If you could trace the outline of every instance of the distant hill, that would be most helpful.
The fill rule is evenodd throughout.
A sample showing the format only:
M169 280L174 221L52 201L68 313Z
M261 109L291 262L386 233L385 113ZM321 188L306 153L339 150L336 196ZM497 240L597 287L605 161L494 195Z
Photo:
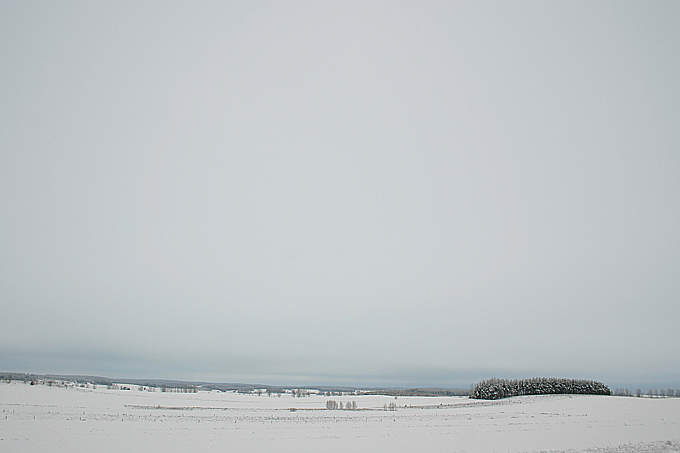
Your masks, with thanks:
M120 384L137 385L148 387L184 388L188 387L226 391L232 391L248 393L260 390L270 393L284 393L293 389L298 390L317 391L323 394L334 395L355 393L370 395L405 396L469 396L469 390L461 389L435 388L391 388L331 386L279 386L260 384L238 383L218 383L198 381L190 381L155 379L145 379L111 378L99 376L15 373L11 372L0 372L0 379L5 380L34 381L40 380L65 381L80 383L88 383L100 385Z

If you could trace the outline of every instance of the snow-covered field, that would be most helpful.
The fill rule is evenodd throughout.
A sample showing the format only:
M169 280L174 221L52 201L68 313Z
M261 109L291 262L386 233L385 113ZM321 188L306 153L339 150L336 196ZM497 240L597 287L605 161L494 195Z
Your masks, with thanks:
M14 382L0 384L0 451L268 451L287 452L326 451L380 451L513 452L556 451L595 452L680 451L680 399L589 396L526 396L491 402L458 397L413 397L355 396L329 397L314 395L306 397L245 395L227 392L170 393L139 391L135 385L129 390L31 385ZM345 403L355 400L358 410L326 410L326 402L330 399ZM398 410L385 412L384 407L394 401Z

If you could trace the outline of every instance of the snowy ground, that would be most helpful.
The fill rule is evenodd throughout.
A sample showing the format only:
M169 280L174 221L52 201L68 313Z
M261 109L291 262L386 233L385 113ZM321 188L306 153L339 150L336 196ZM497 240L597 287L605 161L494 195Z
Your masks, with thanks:
M387 451L392 452L433 451L462 452L635 452L680 451L680 399L585 396L541 396L519 397L493 402L457 397L422 398L416 397L358 396L327 397L314 395L302 398L248 395L221 392L167 393L132 390L111 390L102 385L97 388L60 387L13 382L0 384L0 451L275 451L279 452L324 451ZM356 400L358 411L325 410L327 399L345 402ZM396 411L385 411L382 407L393 402L398 406Z

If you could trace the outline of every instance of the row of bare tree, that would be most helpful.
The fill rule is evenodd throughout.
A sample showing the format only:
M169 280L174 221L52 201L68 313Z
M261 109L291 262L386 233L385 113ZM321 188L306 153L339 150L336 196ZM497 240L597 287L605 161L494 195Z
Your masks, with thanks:
M356 401L349 401L343 405L342 401L328 400L326 403L326 409L331 410L357 410L357 405Z
M639 388L632 392L631 390L622 388L616 388L612 394L616 396L631 396L640 397L644 396L655 397L676 397L680 398L680 389L650 389L645 393Z

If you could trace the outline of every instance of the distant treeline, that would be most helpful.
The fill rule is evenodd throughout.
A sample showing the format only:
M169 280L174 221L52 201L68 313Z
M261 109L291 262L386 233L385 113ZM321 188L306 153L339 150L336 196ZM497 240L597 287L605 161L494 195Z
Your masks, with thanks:
M430 388L413 388L411 389L375 389L363 391L360 393L363 395L376 395L399 396L426 396L430 397L453 396L468 396L470 391L463 389Z
M610 395L611 391L606 385L600 382L589 380L570 379L558 378L537 378L514 380L509 380L492 378L474 385L470 393L470 398L492 400L523 395L568 394Z
M44 381L48 382L63 381L73 382L81 384L88 383L98 385L107 385L113 382L111 379L97 376L85 376L61 375L20 373L2 372L0 375L0 380L13 381L33 382Z

